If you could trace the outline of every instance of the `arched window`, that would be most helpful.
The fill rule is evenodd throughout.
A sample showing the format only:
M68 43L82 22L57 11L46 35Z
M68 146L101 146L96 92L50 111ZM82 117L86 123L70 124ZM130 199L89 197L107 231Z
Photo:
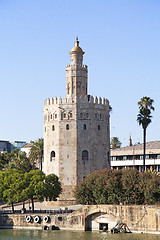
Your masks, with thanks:
M66 113L65 112L63 116L64 116L65 119L66 117Z
M52 119L52 113L50 116L50 119Z
M83 124L83 129L86 130L86 124Z
M100 125L98 125L98 130L100 130Z
M83 150L82 153L82 160L88 160L88 151L87 150Z
M53 161L55 158L55 151L52 151L50 157L50 161Z
M54 131L55 130L55 126L53 124L52 126L52 131Z
M69 130L69 124L66 125L66 130Z

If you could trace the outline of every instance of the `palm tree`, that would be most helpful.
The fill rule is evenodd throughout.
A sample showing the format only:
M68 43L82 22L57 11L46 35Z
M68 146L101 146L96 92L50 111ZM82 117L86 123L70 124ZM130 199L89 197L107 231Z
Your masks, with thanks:
M121 146L121 142L120 142L118 137L112 137L111 142L111 148L114 149L122 147Z
M146 96L142 98L141 99L138 103L139 109L139 114L137 116L137 123L138 121L139 125L142 125L143 131L144 148L143 149L143 171L145 171L145 159L146 143L146 130L148 126L151 122L151 118L152 118L151 114L151 110L155 111L154 110L154 107L152 105L154 101L154 100L149 97Z
M32 162L36 162L37 164L37 161L39 165L39 169L42 170L43 154L44 143L43 138L41 138L39 139L33 143L33 145L30 151L29 157Z
M32 166L31 166L29 158L27 157L25 152L19 152L19 149L15 149L17 150L13 150L11 154L9 163L4 167L4 170L11 169L17 169L24 172L29 172L31 170Z

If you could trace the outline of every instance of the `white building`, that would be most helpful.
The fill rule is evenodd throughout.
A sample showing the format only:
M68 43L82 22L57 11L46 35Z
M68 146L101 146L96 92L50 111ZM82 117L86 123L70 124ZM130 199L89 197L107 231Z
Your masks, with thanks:
M28 157L31 149L34 143L27 143L21 147L21 151L26 153L27 158Z
M143 165L143 144L136 144L138 145L134 145L120 148L112 149L111 152L111 169L133 168L133 167L140 171L142 171ZM160 170L160 141L152 141L146 143L146 161L145 159L146 170L152 170L154 169L159 172Z

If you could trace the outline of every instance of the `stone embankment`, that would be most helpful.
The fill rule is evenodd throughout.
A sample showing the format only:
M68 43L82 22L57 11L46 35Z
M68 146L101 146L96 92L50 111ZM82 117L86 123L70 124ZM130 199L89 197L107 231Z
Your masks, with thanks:
M90 230L100 230L104 227L110 231L111 228L115 226L117 222L121 222L127 224L131 231L160 233L160 206L136 206L132 205L128 206L124 205L87 205L80 208L74 211L48 211L44 213L20 213L14 214L0 213L0 227L3 228L43 228L48 227L55 226L61 229Z

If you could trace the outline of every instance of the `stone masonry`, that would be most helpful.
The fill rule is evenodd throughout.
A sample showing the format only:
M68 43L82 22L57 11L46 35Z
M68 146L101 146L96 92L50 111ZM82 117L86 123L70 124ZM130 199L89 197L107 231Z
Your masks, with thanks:
M71 190L75 187L78 182L84 179L87 175L96 170L100 170L106 168L110 168L110 153L109 108L109 101L104 98L99 98L88 95L87 87L88 83L87 77L88 73L87 66L83 64L83 58L84 52L79 46L79 42L77 38L74 46L70 52L71 58L71 65L66 66L66 95L63 99L60 97L56 98L46 99L44 103L44 158L43 171L47 174L53 173L57 175L62 183L63 191L60 199L73 199Z
M93 205L89 205L87 206L83 206L77 210L72 213L52 214L47 213L43 214L35 214L31 213L23 214L0 214L0 228L17 228L42 229L45 225L50 226L54 225L59 227L60 229L83 230L97 230L99 231L101 224L108 224L108 232L119 222L126 223L131 231L144 232L160 233L160 207L156 206L146 205ZM33 220L37 215L40 218L41 222L35 223ZM50 221L44 224L44 217L49 216ZM27 216L31 216L33 221L30 222L26 221Z

